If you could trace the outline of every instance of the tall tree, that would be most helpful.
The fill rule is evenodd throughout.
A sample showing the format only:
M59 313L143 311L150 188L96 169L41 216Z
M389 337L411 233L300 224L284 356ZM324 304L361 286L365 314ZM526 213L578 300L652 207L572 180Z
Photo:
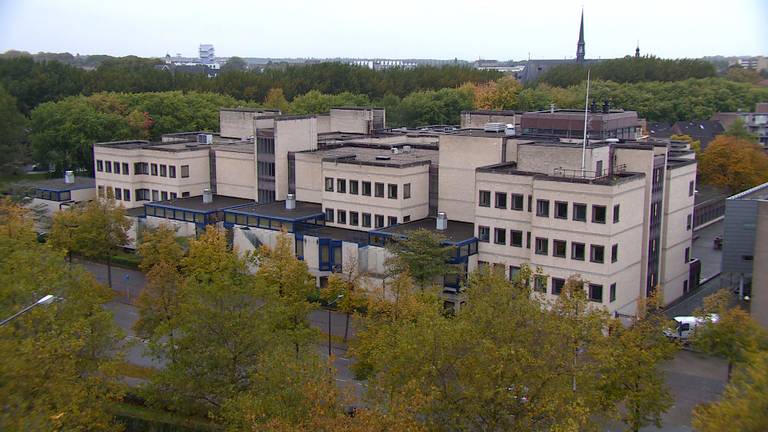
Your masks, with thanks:
M737 118L723 133L724 135L748 141L754 143L758 142L757 136L749 132L744 122L741 118Z
M359 271L357 261L353 260L352 262L348 263L342 273L333 273L328 279L327 287L321 292L323 296L328 302L336 300L335 304L338 310L346 314L345 329L343 339L346 343L348 339L351 316L359 308L365 305L366 301L364 290L365 274Z
M236 56L231 56L227 61L221 68L222 71L244 71L248 69L248 65L245 60L240 57Z
M268 92L263 104L265 107L279 109L282 113L286 113L290 112L291 107L284 95L282 88L272 88Z
M28 152L23 143L25 139L25 130L27 123L27 119L18 111L17 106L16 99L9 94L0 83L0 174L15 173L28 155Z
M458 270L447 262L456 248L442 244L444 238L428 230L420 229L409 232L406 238L389 242L386 247L391 256L387 261L387 265L391 274L400 274L406 272L412 276L419 287L423 289L431 285L438 276L455 274Z
M726 135L720 135L711 142L701 156L699 163L699 173L704 183L725 187L735 191L741 191L768 181L768 158L761 146L748 140Z

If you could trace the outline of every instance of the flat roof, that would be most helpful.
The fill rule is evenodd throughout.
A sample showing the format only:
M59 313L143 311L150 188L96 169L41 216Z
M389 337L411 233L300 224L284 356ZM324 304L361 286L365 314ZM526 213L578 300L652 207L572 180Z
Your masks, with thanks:
M143 206L139 206L141 207L135 207L126 209L126 215L130 217L136 217L143 216L145 215L145 211Z
M59 192L64 191L80 190L84 189L95 188L95 178L83 177L75 176L75 182L71 184L66 184L63 177L59 178L38 180L33 180L29 181L25 180L20 181L19 184L29 185L30 187L50 191L55 191Z
M334 106L329 109L333 110L335 109L342 110L384 110L384 108L380 107L372 107L352 106Z
M152 142L141 140L130 140L128 141L104 142L94 144L98 147L107 147L125 150L144 149L156 151L175 152L193 151L202 150L207 150L210 146L206 144L200 144L195 141L157 142Z
M575 174L581 171L570 170L566 173L564 172L562 176L558 175L518 170L516 162L508 162L476 168L477 172L507 175L511 175L532 176L543 180L558 181L573 183L589 184L611 186L623 183L632 180L645 177L644 173L628 172L615 173L609 176L605 176L596 178L589 178L577 177ZM575 175L565 175L567 174L573 174Z
M449 243L460 243L474 238L474 224L465 222L455 221L448 220L446 230L437 230L436 225L436 219L433 217L428 217L423 219L379 229L371 232L372 234L377 233L400 235L407 236L408 233L421 229L424 229L443 236Z
M382 146L344 145L344 146L333 148L327 148L308 152L316 155L324 161L346 164L377 166L403 168L422 165L437 164L439 157L439 153L437 149L427 148L420 148L412 145L409 152L402 151L402 147ZM399 148L398 153L393 153L391 148Z
M285 200L263 204L253 203L253 201L248 202L251 204L233 209L229 209L233 212L250 215L293 221L301 220L324 215L321 204L297 201L294 209L290 210L285 208Z
M504 138L515 137L506 135L505 131L495 132L488 132L482 129L467 128L454 131L452 134L447 134L450 135L473 136L479 137L498 138Z
M730 196L731 192L726 188L710 185L703 184L699 185L696 185L696 188L694 198L695 205L699 205L703 203L707 202L711 200L724 200Z
M728 200L759 200L761 201L768 200L768 183L764 183L754 187L745 191L739 193L728 198Z
M202 195L173 199L162 201L148 202L144 206L159 206L207 213L209 212L218 211L234 207L246 205L253 203L253 200L214 194L211 203L204 203Z
M221 111L225 111L248 112L256 112L260 113L269 112L280 113L279 109L256 108L241 107L233 108L226 108L222 107L218 109Z
M352 242L360 244L369 244L369 239L368 232L327 226L318 225L314 226L310 225L305 225L299 234L307 236L311 236L321 238L329 238L348 242Z
M248 153L253 154L255 151L254 142L245 142L241 143L236 143L220 145L213 145L214 150L218 151L222 151L244 153Z
M460 113L463 114L469 114L492 115L507 115L505 116L523 114L523 111L505 110L467 110Z

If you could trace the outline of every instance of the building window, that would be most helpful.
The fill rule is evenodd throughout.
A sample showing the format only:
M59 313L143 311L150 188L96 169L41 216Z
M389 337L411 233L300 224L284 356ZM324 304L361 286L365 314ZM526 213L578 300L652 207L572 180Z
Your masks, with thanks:
M603 286L596 284L589 284L588 293L589 299L590 301L602 303L603 301Z
M689 196L693 196L695 192L695 183L694 181L690 181L689 184L689 190L688 194Z
M113 162L114 172L116 174L120 174L121 172L121 166L120 162Z
M494 243L497 244L506 245L506 229L502 228L494 228Z
M549 200L544 200L539 199L537 202L536 215L542 217L549 217L549 206L550 204Z
M553 240L553 256L556 257L562 258L566 258L567 242L563 240Z
M159 191L157 190L152 190L152 201L159 201Z
M182 196L182 198L190 197L190 192L183 192L181 196Z
M590 250L590 261L596 263L604 263L604 246L600 245L591 245Z
M509 266L509 278L510 280L514 280L520 273L520 267L516 266Z
M166 191L162 191L161 194L161 199L164 201L168 199L168 192Z
M507 207L507 194L503 192L496 192L495 195L495 207L501 209L506 209Z
M510 246L517 247L522 247L523 245L523 232L518 230L510 230Z
M619 204L615 204L613 208L613 223L618 223L620 220L620 206Z
M365 227L371 227L371 214L369 213L362 213L362 226Z
M375 215L375 228L380 228L384 227L384 216L382 215Z
M103 161L101 160L97 160L96 163L97 171L99 172L103 172Z
M181 178L188 178L189 176L189 165L182 165L180 168L181 173Z
M351 211L349 212L350 220L349 224L353 226L358 226L359 224L359 213L357 212Z
M688 280L684 280L683 283L683 293L686 294L688 292L689 288L689 282Z
M122 189L120 188L115 188L115 192L114 192L116 201L117 200L122 200Z
M122 173L125 175L129 175L129 164L124 162L122 164Z
M326 222L330 222L333 223L335 219L334 216L334 209L330 208L326 208L325 211L325 218Z
M403 197L404 199L408 199L411 198L411 184L409 183L405 183L403 189Z
M613 303L616 299L616 283L612 283L609 288L609 302Z
M346 224L346 211L342 210L338 210L337 213L337 223L340 224Z
M585 260L585 245L584 243L580 243L572 242L572 246L571 259L583 261Z
M687 214L686 230L690 231L692 226L692 216L690 213L688 216Z
M325 191L331 192L334 191L334 178L330 177L325 177Z
M587 205L580 203L573 203L573 220L575 221L586 222L587 218Z
M532 195L528 195L528 197L527 202L528 200L527 206L527 210L528 212L532 212Z
M548 255L548 251L549 241L547 238L544 238L536 237L535 242L535 253L539 255Z
M543 275L534 275L534 290L538 292L546 293L547 291L547 276Z
M390 226L397 225L397 217L395 216L388 216L388 224L386 225Z
M604 224L606 221L606 207L599 205L592 205L592 222L597 223Z
M371 196L371 182L367 181L363 181L362 184L362 195L365 196Z
M483 190L479 191L479 206L482 207L490 207L491 197L491 192L489 191L488 191Z
M170 192L170 199L176 199L177 197L177 193L173 192Z
M167 177L167 165L163 164L162 163L159 167L159 172L161 177Z
M112 162L110 161L105 161L105 172L110 173L112 172Z
M478 226L478 238L480 242L489 242L490 234L490 227L486 226Z
M529 231L527 232L526 233L526 248L529 249L531 248L531 232Z
M403 217L403 223L407 223L410 222L411 218L411 216L409 215L407 215Z
M172 178L176 178L176 166L174 165L170 165L169 168L169 177Z
M158 164L154 163L153 163L149 166L151 166L151 175L153 176L157 176L158 174Z
M349 180L349 193L355 195L359 194L359 181L357 180Z
M566 202L559 201L555 201L555 212L554 217L560 219L567 219L568 217L568 203Z
M611 261L612 263L616 263L618 260L618 244L614 244L613 246L612 244L611 255Z
M346 179L339 178L338 180L337 178L337 192L340 193L346 193Z
M375 183L374 184L374 196L379 198L383 198L384 196L384 183L377 182Z
M387 187L387 197L390 199L397 199L398 195L398 185L394 184L388 184Z
M524 196L521 194L511 194L511 200L510 207L512 210L516 210L520 211L524 210Z
M560 295L565 284L565 279L559 278L554 278L553 276L552 281L552 288L551 293L554 295Z
M144 175L148 174L149 167L147 162L137 162L135 163L134 164L134 174L139 175Z
M150 198L148 189L136 189L135 192L136 200L139 201L148 201Z
M130 190L128 189L124 189L123 192L123 200L126 201L131 201L131 197Z

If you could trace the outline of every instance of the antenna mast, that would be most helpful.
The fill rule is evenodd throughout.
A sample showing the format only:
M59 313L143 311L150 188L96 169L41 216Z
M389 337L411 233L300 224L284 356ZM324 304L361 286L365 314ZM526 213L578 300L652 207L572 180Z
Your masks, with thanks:
M582 178L586 177L586 159L587 133L588 110L589 96L590 78L590 74L591 70L588 69L587 86L585 101L584 124L584 128L582 148L582 159L581 168Z

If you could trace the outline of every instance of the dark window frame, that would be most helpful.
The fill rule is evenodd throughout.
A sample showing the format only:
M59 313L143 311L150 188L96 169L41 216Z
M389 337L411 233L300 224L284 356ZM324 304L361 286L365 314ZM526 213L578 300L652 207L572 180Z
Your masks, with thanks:
M486 207L490 208L491 204L491 191L484 190L480 190L479 192L478 199L478 206L481 207Z
M568 219L568 202L562 201L555 201L555 205L554 218L559 219ZM564 215L563 213L564 210Z

